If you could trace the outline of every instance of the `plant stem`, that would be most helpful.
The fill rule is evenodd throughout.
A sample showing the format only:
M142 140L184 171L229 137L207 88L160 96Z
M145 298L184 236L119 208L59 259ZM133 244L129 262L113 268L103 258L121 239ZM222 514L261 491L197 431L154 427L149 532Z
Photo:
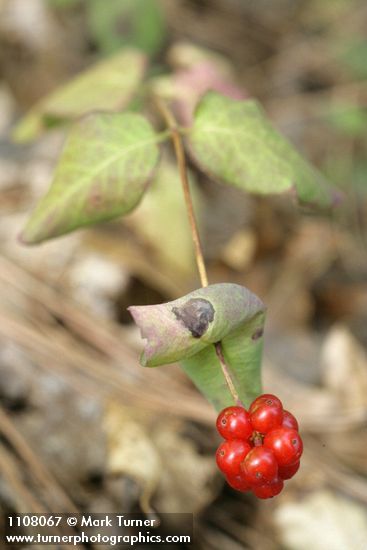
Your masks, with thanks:
M173 143L183 189L186 206L194 245L196 261L202 287L208 287L208 280L199 233L194 211L187 173L186 159L182 140L176 121L171 112L164 103L164 102L157 98L156 103L158 108L166 122L171 134L171 138Z
M187 173L186 158L180 130L172 113L163 101L155 97L157 107L166 122L171 134L171 138L173 143L181 180L194 246L196 261L202 287L208 287L208 279L199 232L194 210ZM224 357L221 342L214 343L215 350L221 366L222 372L229 390L236 404L240 405L242 404L235 388Z
M214 345L217 357L218 357L222 370L225 379L229 390L237 406L238 405L243 405L234 386L232 379L230 375L229 370L224 357L221 343L217 341Z

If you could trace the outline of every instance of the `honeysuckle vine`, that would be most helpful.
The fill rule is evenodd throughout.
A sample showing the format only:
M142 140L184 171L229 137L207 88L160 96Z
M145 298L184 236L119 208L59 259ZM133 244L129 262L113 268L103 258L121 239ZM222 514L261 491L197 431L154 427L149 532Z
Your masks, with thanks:
M158 109L162 115L170 131L176 157L189 221L195 252L195 257L200 278L201 286L205 288L209 285L207 272L205 264L201 241L192 200L187 172L185 152L177 122L172 113L160 98L156 98L156 104ZM224 356L222 346L220 341L214 343L215 351L226 383L235 403L242 404L234 384L227 364ZM204 316L206 321L213 322L215 310L210 309L210 314L213 317L208 317L208 313L202 307L202 311L196 309L193 315L200 319L200 316ZM196 338L202 335L197 333Z
M197 100L196 108L191 115L193 93L185 106L185 97L177 87L175 75L166 75L164 88L172 90L169 99L160 92L159 78L147 77L148 60L142 53L132 49L125 49L111 58L101 61L38 103L14 129L14 138L20 141L32 140L54 126L68 126L68 134L49 190L36 206L19 238L24 244L35 244L66 234L79 228L127 215L137 208L145 195L150 193L150 183L159 172L162 148L172 143L189 221L201 287L180 298L164 304L129 307L130 311L146 342L141 362L148 367L179 361L183 369L217 410L235 403L247 405L261 392L261 361L265 311L263 302L246 287L227 283L209 285L192 197L187 159L189 155L191 171L204 172L214 181L256 194L283 194L302 205L327 211L339 201L339 195L320 173L303 158L284 137L276 131L254 99L235 100L242 93L234 93L233 83L225 84L223 72L215 64L215 59L209 55L205 67L211 66L212 88ZM157 131L158 114L165 127ZM215 90L228 90L229 97ZM183 121L178 119L180 112L185 114Z

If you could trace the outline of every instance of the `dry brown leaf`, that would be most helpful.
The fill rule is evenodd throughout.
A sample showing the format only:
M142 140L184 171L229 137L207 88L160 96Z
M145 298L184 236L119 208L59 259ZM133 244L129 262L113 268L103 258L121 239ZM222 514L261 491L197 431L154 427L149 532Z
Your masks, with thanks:
M363 348L347 329L341 325L337 325L330 332L326 339L323 347L322 366L323 381L326 387L336 395L340 404L347 409L354 409L363 408L367 411L367 357Z
M162 463L156 448L143 426L143 424L132 417L132 412L115 401L111 401L106 406L104 421L104 426L107 437L107 448L106 471L107 475L118 476L125 475L135 480L141 488L140 504L146 513L150 510L150 499L157 487L162 469Z
M231 238L222 251L222 258L230 268L240 271L245 270L253 260L256 246L256 237L254 231L247 229L243 229L236 232Z
M281 503L275 511L275 521L279 529L282 543L291 550L350 550L362 550L366 549L367 533L367 515L363 507L347 498L325 490L312 493L301 500Z
M198 453L195 445L191 440L180 435L178 430L179 426L172 423L166 426L162 424L153 436L159 450L164 467L161 473L161 481L155 501L158 509L163 512L172 512L181 513L185 512L198 513L214 498L216 492L213 482L217 469L213 456L203 456Z

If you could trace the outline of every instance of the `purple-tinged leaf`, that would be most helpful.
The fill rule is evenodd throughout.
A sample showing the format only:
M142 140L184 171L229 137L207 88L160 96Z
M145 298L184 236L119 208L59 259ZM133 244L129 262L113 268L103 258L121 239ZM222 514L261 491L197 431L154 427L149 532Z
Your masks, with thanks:
M215 350L214 343L221 341L223 354L228 365L237 391L242 401L247 404L261 391L261 378L260 374L265 306L259 298L244 287L235 284L223 283L199 289L183 297L168 303L148 306L131 306L129 310L140 329L146 344L141 359L142 366L156 366L180 361L183 368L206 397L218 410L233 403L233 399L226 385Z
M138 204L157 165L159 156L158 142L162 139L162 134L156 134L150 124L143 116L131 113L117 114L98 113L89 115L74 126L68 138L56 169L53 181L47 194L43 197L31 216L20 238L25 244L34 244L67 233L84 226L111 219L128 213Z

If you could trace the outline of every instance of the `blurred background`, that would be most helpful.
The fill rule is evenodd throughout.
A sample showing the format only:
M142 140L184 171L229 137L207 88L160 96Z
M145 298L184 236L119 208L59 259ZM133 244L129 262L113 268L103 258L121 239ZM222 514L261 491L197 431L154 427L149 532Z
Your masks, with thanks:
M367 4L361 0L174 0L0 0L0 512L52 511L126 512L148 510L195 513L195 549L363 550L367 548L367 328L367 259L366 255L367 169L366 143L367 65ZM201 174L193 174L196 204L211 282L235 282L246 286L261 297L268 307L264 362L264 389L280 396L300 422L305 448L301 469L278 498L263 502L225 486L213 459L219 440L214 430L215 413L176 365L149 370L138 366L141 339L126 310L129 305L156 303L175 298L199 286L181 194L169 146L150 193L132 215L31 248L20 245L16 239L32 207L49 186L66 129L52 130L31 144L15 145L10 138L13 125L37 100L96 61L128 45L142 49L151 60L149 73L158 89L169 96L174 88L187 98L193 89L201 93L213 84L212 67L224 74L234 95L258 98L276 127L346 195L332 216L300 212L286 197L257 198L211 182Z

